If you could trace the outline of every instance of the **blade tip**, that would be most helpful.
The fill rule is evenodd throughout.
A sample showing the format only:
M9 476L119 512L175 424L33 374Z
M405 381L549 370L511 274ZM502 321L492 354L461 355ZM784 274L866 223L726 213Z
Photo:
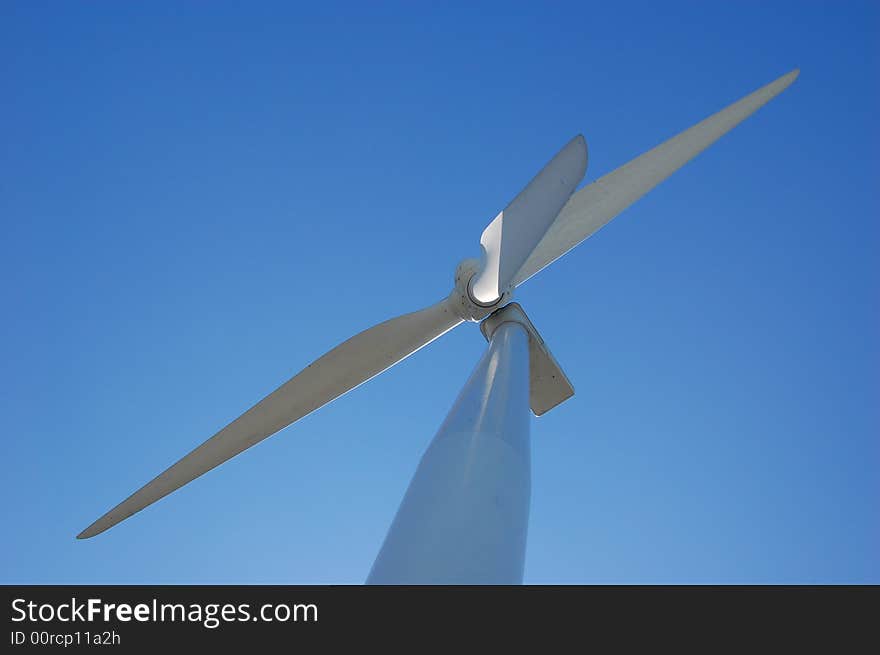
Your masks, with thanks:
M104 529L97 527L93 524L88 527L75 536L77 540L83 540L91 538L104 531Z
M585 175L589 156L588 147L584 134L580 133L573 137L570 143L576 145L581 155L580 159L581 159L580 173L581 179Z
M786 88L792 84L798 77L800 73L800 68L795 68L789 72L781 77L779 81L783 84L780 85L784 88Z

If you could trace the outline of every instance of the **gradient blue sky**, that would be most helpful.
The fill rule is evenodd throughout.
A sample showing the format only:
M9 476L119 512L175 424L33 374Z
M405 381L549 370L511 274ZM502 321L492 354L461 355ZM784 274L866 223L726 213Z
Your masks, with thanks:
M525 581L536 583L880 582L880 353L878 349L878 115L880 4L851 2L386 4L90 3L5 2L0 10L0 283L2 290L2 576L5 583L360 583L367 573L419 458L485 346L478 328L465 326L388 372L94 540L73 539L82 528L329 348L363 328L445 296L458 260L478 254L478 237L486 224L570 136L583 131L590 146L589 181L798 65L803 73L790 89L598 234L516 293L577 388L576 397L533 424L533 499Z

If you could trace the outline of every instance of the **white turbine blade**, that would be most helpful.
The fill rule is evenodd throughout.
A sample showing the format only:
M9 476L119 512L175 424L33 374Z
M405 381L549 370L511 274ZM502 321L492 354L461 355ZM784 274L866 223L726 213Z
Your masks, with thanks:
M97 535L217 466L392 366L462 322L455 313L449 300L445 299L431 307L386 321L354 336L328 352L164 472L100 518L78 535L81 540Z
M583 135L578 135L559 151L555 156L485 229L481 236L481 245L484 251L483 269L474 277L470 290L477 301L488 305L494 303L506 291L510 289L515 276L540 241L584 176L587 164L587 148Z
M587 238L697 155L788 87L798 76L800 70L796 69L681 133L585 187L573 195L514 279L514 285L519 285Z

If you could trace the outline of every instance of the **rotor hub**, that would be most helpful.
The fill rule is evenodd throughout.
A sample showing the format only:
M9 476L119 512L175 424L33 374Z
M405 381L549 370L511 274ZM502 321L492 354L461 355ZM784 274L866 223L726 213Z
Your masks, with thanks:
M490 305L480 303L473 298L470 291L471 280L481 269L480 261L476 259L465 259L457 266L455 274L455 288L450 297L456 312L463 320L475 322L479 322L493 312L509 302L512 294L508 291L502 294L500 298Z

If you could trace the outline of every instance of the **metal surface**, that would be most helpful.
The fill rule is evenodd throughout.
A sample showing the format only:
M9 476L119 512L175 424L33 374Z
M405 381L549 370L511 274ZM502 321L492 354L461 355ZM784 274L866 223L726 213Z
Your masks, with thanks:
M574 395L574 388L554 357L536 328L518 303L510 303L489 316L479 326L488 341L498 326L508 321L517 322L525 328L529 337L529 402L532 412L537 416L543 415Z
M483 267L472 283L471 294L476 301L483 304L494 304L512 285L514 277L529 257L583 178L587 164L587 148L583 135L578 135L562 148L551 160L485 229L481 236L481 244L484 256Z
M367 584L518 584L522 583L530 498L530 458L528 396L528 333L521 324L506 322L498 326L485 353L459 395L447 417L422 458L369 575Z
M794 70L697 124L585 187L573 195L514 279L514 284L519 285L587 238L668 177L788 87L798 77L799 71Z
M100 518L78 535L80 539L95 536L273 434L387 369L462 322L448 298L430 307L386 321L358 334L328 352L164 472Z

